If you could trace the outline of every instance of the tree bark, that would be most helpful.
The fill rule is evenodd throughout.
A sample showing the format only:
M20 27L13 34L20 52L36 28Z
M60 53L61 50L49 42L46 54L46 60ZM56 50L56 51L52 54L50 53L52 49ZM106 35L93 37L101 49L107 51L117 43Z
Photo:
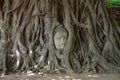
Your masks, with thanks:
M110 71L120 72L120 36L120 28L116 23L116 22L111 15L109 15L106 3L106 1L100 0L64 0L16 0L1 0L0 3L0 54L2 55L3 59L2 63L3 73L7 71L16 71L22 72L31 70L37 72L43 71L46 72L52 72L52 73L56 72L77 73L93 71L93 72ZM54 31L58 26L63 26L67 29L68 33L68 37L67 42L63 50L62 55L61 53L55 46L54 39L53 41L54 35ZM9 62L13 66L9 67ZM59 60L59 57L63 57L61 58Z

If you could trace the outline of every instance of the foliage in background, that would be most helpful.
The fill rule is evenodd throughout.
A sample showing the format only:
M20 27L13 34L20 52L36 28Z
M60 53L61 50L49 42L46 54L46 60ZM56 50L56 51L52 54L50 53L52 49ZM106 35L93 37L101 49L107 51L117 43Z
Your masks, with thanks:
M119 7L120 5L120 0L107 0L107 3L109 7Z

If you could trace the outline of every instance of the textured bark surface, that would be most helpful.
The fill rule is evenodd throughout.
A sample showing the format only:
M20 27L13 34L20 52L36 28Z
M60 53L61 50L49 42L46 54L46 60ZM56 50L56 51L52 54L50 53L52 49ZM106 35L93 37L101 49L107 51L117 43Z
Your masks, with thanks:
M1 59L0 64L0 68L3 73L10 72L25 72L31 70L29 71L38 72L43 72L52 73L57 72L68 73L72 73L91 72L89 71L98 72L102 72L106 71L115 72L120 72L120 28L116 23L112 16L108 14L109 12L106 5L106 1L100 0L0 0L0 55ZM68 31L69 36L65 47L62 53L62 54L56 49L54 45L53 34L54 29L60 25L64 25L64 26ZM57 55L58 54L63 56L60 60Z

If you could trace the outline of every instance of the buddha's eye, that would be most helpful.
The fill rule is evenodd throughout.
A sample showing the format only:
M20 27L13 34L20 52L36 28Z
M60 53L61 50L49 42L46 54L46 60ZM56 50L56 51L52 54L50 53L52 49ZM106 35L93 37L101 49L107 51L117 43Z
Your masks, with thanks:
M64 37L66 40L67 36L67 35L65 35Z
M61 39L61 37L56 37L56 39Z

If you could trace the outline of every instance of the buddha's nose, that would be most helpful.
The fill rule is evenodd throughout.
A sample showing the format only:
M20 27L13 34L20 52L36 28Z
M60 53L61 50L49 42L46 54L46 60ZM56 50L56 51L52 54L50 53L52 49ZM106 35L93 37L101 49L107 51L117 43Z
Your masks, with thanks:
M60 41L62 42L60 43L64 43L64 41L65 41L63 37L62 37Z

